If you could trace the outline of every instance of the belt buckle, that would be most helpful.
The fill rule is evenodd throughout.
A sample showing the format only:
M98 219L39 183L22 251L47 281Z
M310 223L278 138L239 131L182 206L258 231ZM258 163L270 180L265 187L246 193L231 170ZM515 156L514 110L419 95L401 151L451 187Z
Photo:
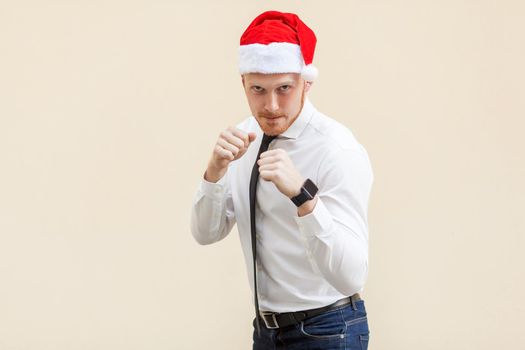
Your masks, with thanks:
M268 329L274 329L279 328L278 321L277 323L276 316L277 313L276 313L268 311L261 311L260 313L265 324ZM269 320L273 321L273 325L269 325L268 320L266 317L267 316L271 316L271 319Z

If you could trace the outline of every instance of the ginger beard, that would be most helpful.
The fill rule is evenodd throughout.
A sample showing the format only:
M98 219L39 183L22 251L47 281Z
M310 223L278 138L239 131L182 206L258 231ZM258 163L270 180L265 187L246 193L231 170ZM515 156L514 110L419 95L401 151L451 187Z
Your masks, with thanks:
M304 105L305 89L305 85L303 85L301 97L301 105L296 115L292 118L286 114L276 113L260 112L256 113L256 118L260 126L264 133L271 136L279 135L286 131L293 123L297 118L301 112Z

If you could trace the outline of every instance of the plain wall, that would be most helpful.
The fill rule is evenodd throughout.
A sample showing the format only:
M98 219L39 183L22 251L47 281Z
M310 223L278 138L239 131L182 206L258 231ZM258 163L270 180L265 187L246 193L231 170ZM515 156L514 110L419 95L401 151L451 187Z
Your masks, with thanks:
M317 33L318 43L314 61L321 73L308 96L320 111L347 125L369 153L375 176L370 203L370 274L364 293L371 333L369 349L524 349L525 345L523 296L525 292L524 186L525 46L525 4L521 1L396 0L358 1L49 1L0 1L0 350L151 349L249 349L251 345L253 306L236 227L221 243L200 247L191 237L189 222L192 201L219 132L250 115L237 69L237 50L241 33L256 15L267 9L295 12Z

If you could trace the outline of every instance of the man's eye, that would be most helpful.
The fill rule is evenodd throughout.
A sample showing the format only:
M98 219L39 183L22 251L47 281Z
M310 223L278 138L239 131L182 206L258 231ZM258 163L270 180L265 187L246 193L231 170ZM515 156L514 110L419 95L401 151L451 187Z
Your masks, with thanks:
M252 89L256 92L261 92L263 89L261 87L257 86L253 86Z
M280 87L281 92L282 91L285 91L289 90L290 86L291 85L284 85Z

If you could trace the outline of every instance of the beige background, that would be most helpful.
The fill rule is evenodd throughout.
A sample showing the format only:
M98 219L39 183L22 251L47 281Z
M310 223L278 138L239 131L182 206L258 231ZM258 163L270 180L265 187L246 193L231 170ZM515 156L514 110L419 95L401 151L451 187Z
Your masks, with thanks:
M309 97L319 110L348 125L369 153L376 177L370 204L370 276L364 293L371 332L370 349L523 349L525 308L524 167L525 68L524 5L522 1L395 0L329 1L0 1L0 350L37 349L248 349L251 345L252 302L236 228L222 243L201 247L190 237L189 218L192 199L219 132L250 114L236 69L239 36L255 16L266 9L297 12L316 32L319 41L314 61L321 73Z

